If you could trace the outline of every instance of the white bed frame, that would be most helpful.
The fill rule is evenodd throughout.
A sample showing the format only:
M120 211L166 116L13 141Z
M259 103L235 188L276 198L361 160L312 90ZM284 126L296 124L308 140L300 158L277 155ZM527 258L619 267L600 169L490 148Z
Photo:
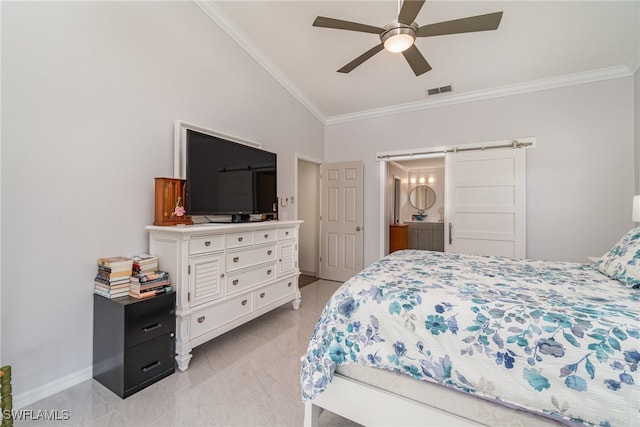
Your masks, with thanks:
M331 382L325 391L309 402L305 403L304 427L319 427L319 417L324 409L348 419L366 426L419 426L430 425L459 427L468 426L480 426L484 425L470 420L390 392L335 373Z

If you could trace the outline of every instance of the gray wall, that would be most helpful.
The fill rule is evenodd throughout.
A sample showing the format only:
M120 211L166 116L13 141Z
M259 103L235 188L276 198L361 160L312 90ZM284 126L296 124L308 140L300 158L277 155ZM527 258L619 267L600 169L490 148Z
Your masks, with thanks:
M229 134L263 143L265 149L279 153L279 192L286 197L294 194L295 152L322 159L323 125L201 11L194 2L1 2L2 26L2 215L2 331L1 362L13 366L14 408L91 377L92 349L92 291L96 257L126 255L148 250L148 237L144 227L153 221L153 178L173 175L173 123L177 118ZM295 218L295 210L289 207L288 218Z
M527 256L536 259L566 260L584 262L588 256L599 256L607 250L631 227L631 204L634 187L634 119L634 78L628 77L461 104L327 126L325 140L325 161L332 162L360 159L364 161L365 189L364 201L365 223L365 265L375 261L379 254L379 217L378 166L374 156L379 152L502 140L531 136L537 138L537 148L527 151Z

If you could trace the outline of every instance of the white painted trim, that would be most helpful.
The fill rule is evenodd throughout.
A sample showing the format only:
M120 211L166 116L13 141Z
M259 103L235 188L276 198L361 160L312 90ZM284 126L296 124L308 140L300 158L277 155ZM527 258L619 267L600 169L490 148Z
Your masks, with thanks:
M379 212L381 212L379 226L379 258L386 256L386 249L388 246L388 229L387 224L389 223L388 212L386 208L386 196L387 198L386 189L387 165L387 160L379 161Z
M30 390L13 396L13 409L18 410L50 396L88 380L92 380L92 367L86 368Z
M326 118L319 109L313 103L271 60L267 58L255 44L211 1L193 0L195 4L201 8L205 14L215 22L281 85L297 100L317 118L320 122L324 123Z
M256 148L262 149L262 144L257 142L227 134L195 124L179 120L175 120L174 127L174 178L186 179L186 131L191 130L210 135L230 141Z
M538 80L459 94L453 94L449 96L432 100L426 100L358 112L329 118L325 121L325 125L330 125L373 118L439 107L484 100L519 94L605 80L631 76L633 74L627 66L613 67L546 79Z
M640 68L640 60L637 53L632 56L627 65L622 65L545 79L537 80L459 94L452 94L442 98L432 99L368 110L336 116L328 117L275 65L221 10L210 1L200 0L193 0L196 5L200 7L207 16L215 22L280 84L324 125L330 125L379 117L402 113L483 100L586 83L631 76Z

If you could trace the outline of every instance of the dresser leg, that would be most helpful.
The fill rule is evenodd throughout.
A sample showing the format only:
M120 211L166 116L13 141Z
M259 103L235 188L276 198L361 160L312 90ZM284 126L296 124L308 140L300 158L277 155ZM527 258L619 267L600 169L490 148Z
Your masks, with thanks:
M300 291L297 291L296 297L292 302L293 308L294 310L298 310L300 306L301 302L301 295Z
M186 371L188 368L190 360L193 356L189 353L185 353L187 354L180 354L176 355L175 360L176 360L178 365L178 369L182 372Z

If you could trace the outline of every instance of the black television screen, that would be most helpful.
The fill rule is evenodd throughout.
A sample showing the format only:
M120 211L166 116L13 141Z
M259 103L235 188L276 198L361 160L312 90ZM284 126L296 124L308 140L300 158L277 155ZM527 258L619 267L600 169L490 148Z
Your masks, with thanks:
M187 184L186 207L187 215L239 215L273 213L277 199L277 155L267 151L188 129L186 136L186 180Z

